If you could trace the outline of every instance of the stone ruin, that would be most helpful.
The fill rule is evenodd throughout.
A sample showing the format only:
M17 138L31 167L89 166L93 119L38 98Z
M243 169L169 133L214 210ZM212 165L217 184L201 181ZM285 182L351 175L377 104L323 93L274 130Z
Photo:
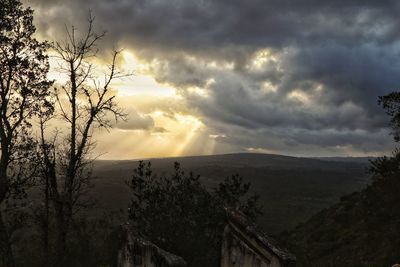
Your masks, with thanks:
M278 246L266 235L257 230L254 224L250 223L241 212L233 211L227 211L227 218L222 237L222 242L220 264L221 267L290 267L295 266L296 258L291 254ZM180 257L165 251L149 241L135 235L133 230L128 225L123 228L124 241L118 256L118 267L172 267L187 266L186 262Z
M129 225L125 225L122 230L124 240L121 248L118 254L118 267L180 267L187 266L185 261L180 257L166 251L160 248L151 242L140 237L131 229Z
M270 237L257 230L256 226L248 221L244 215L236 211L227 212L228 216L226 225L224 229L221 256L221 267L290 267L295 266L296 260L295 256L294 256L284 249L279 247Z

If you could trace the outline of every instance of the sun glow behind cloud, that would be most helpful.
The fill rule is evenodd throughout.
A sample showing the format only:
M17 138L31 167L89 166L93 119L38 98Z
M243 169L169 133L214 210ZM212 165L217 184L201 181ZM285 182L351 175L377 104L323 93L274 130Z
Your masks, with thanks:
M118 90L118 95L152 95L170 97L177 96L175 88L167 85L159 84L151 74L148 70L150 68L147 62L141 61L135 56L133 52L126 50L122 51L122 59L119 66L120 70L125 73L132 73L131 77L127 77L119 80L114 83L114 87Z
M192 116L186 116L179 114L175 114L175 118L180 126L186 129L184 131L180 133L182 135L182 139L181 141L173 152L172 155L177 156L181 155L184 151L191 143L198 133L198 131L203 125L201 121L197 118Z
M138 145L132 152L137 155L132 155L133 157L150 156L179 156L185 154L185 150L190 150L190 146L195 140L200 128L204 126L200 119L192 115L179 113L178 110L166 113L158 108L157 106L153 106L154 111L148 114L154 120L156 127L150 132L145 133L134 131L133 135L137 138L142 139L141 145ZM160 101L180 100L181 98L176 89L168 85L158 83L152 75L149 64L140 60L130 51L123 51L123 62L121 68L126 71L133 68L135 69L135 74L132 78L121 81L115 84L115 88L117 89L119 96L148 96L156 98ZM205 94L204 90L196 87L196 92L200 94ZM136 106L134 102L128 108Z
M161 111L156 111L149 114L154 120L157 127L154 131L144 130L135 130L115 129L110 133L103 131L97 135L99 149L109 151L101 158L108 159L112 159L117 157L125 159L159 157L189 155L194 153L203 154L211 154L213 140L204 137L203 129L204 125L199 119L194 116L176 113L171 116ZM193 151L191 146L198 146L199 139L203 147L202 151Z
M118 70L124 73L131 73L133 74L116 80L112 84L112 89L116 93L118 105L125 110L128 115L126 122L117 123L114 128L109 131L101 130L95 133L94 137L97 141L97 151L102 151L102 154L95 152L96 157L100 155L100 159L123 159L177 156L194 154L212 154L214 140L206 138L206 134L202 132L205 126L199 117L184 111L186 109L184 101L175 88L169 85L158 83L152 74L150 63L140 60L133 51L123 50L117 64ZM50 58L51 70L48 78L55 80L58 85L68 81L68 76L60 74L60 67L58 59L52 54ZM102 78L107 68L106 61L98 60L92 62L95 68L95 74ZM202 88L192 88L193 93L207 97L207 91ZM192 146L202 147L201 151L193 151ZM135 123L138 119L147 121ZM202 144L199 145L200 139Z
M265 1L229 3L230 18L224 20L227 4L208 0L206 5L198 5L198 1L185 1L185 5L169 5L162 1L100 1L94 6L92 1L60 1L26 0L35 10L35 23L40 38L55 41L63 41L65 27L74 24L78 30L85 30L88 9L92 9L96 17L97 31L107 30L109 34L101 41L97 65L100 73L109 61L112 47L123 48L118 64L122 71L134 72L133 76L116 81L113 85L120 106L126 109L129 114L128 122L117 125L108 133L99 133L98 151L108 158L133 158L190 154L243 152L272 152L293 155L357 155L391 150L392 145L387 137L387 117L376 108L376 97L386 94L396 86L400 64L395 59L399 51L398 40L389 29L396 29L398 22L391 5L366 4L361 10L356 4L332 5L324 1L305 3L308 8L300 8L296 5L274 4L274 9ZM177 114L194 117L202 123L199 128L194 120L188 124L176 118ZM162 12L158 23L154 23L154 15ZM52 78L62 80L54 72ZM282 14L290 14L282 21ZM205 12L205 7L214 12ZM252 22L243 24L243 20Z
M288 98L299 102L305 105L309 105L311 102L310 97L304 92L300 90L295 90L288 94Z

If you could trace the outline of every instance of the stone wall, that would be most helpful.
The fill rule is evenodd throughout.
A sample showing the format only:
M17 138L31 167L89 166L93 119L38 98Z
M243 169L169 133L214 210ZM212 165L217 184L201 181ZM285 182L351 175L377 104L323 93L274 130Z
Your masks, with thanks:
M239 238L237 233L233 233L228 225L224 232L224 239L222 247L221 263L221 267L282 267L281 263L277 257L260 247L254 240L250 244L246 242Z
M148 241L133 234L133 232L128 230L129 229L124 229L125 240L122 247L119 251L118 258L118 267L181 267L186 266L186 262L180 257L165 251L160 248L154 244Z
M227 211L227 218L226 223L222 237L223 237L221 251L221 262L220 267L291 267L295 266L296 258L284 249L276 245L271 238L257 230L256 226L248 222L245 216L239 212L235 211ZM186 266L185 261L180 257L162 250L154 244L140 237L126 226L123 235L125 237L118 256L118 267L161 267Z
M256 231L255 227L247 222L241 215L235 214L229 214L229 217L223 233L223 239L221 253L221 267L287 267L295 265L295 257L286 251L271 243L271 242L267 236Z

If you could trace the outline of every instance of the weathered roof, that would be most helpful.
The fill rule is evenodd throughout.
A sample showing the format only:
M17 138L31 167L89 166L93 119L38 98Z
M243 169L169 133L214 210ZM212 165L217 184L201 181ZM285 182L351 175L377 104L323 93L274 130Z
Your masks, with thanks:
M156 256L163 260L168 266L186 266L187 264L184 259L178 256L164 250L159 247L150 241L142 237L133 230L129 224L127 224L123 226L122 227L124 231L127 236L127 240L128 244L129 245L133 246L135 244L139 244L143 247L148 247L146 248L152 249Z
M229 223L231 223L240 229L248 235L256 239L262 246L270 251L274 254L281 260L285 262L292 262L296 261L296 257L285 249L277 245L277 243L270 237L266 234L259 230L254 223L252 223L248 220L244 214L236 210L227 210L228 219Z

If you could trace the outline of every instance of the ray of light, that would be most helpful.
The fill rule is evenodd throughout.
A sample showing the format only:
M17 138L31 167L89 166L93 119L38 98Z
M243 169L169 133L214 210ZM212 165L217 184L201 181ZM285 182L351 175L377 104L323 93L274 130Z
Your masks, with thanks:
M175 117L178 123L182 126L187 129L187 130L180 135L181 136L180 140L178 140L176 148L173 150L172 155L177 156L182 155L184 151L188 148L191 143L196 135L198 134L198 131L203 124L202 123L199 119L193 116L177 114L175 114Z

